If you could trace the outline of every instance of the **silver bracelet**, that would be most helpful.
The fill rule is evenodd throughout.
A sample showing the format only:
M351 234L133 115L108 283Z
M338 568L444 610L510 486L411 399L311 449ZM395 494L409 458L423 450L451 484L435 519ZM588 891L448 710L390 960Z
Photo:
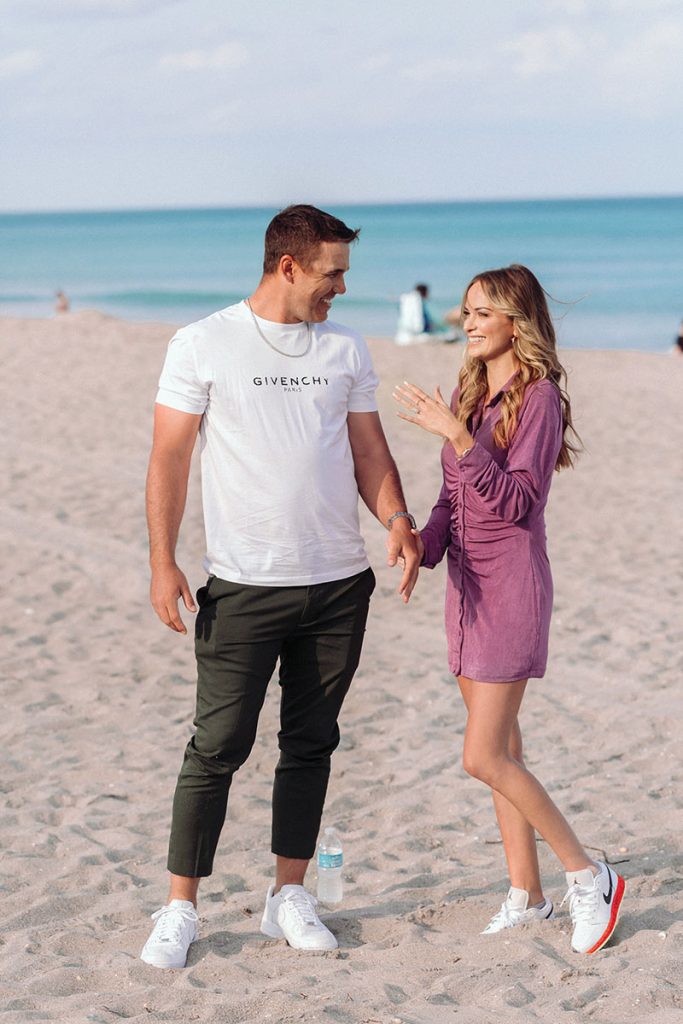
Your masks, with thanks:
M461 461L466 456L473 450L473 446L468 448L464 449L460 455L458 455L456 451L456 457L457 461Z
M405 511L397 511L388 519L387 524L387 529L391 530L392 522L398 518L404 517L408 519L411 525L412 529L416 529L416 522L413 516L409 512Z

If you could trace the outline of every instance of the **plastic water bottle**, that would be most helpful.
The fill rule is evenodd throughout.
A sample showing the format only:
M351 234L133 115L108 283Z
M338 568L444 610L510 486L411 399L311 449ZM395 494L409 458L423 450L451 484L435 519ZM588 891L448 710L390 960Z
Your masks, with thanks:
M317 897L324 904L337 904L342 901L343 889L342 875L343 857L343 850L341 840L333 827L326 827L319 843L317 851L317 872L318 876Z

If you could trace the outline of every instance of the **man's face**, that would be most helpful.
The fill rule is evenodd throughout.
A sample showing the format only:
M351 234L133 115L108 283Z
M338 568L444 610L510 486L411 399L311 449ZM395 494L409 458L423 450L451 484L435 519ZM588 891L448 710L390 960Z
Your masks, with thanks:
M342 242L321 242L307 266L302 268L296 261L293 265L293 276L290 308L299 320L313 322L322 322L327 319L331 304L336 295L345 293L346 289L344 277L349 268L349 244Z

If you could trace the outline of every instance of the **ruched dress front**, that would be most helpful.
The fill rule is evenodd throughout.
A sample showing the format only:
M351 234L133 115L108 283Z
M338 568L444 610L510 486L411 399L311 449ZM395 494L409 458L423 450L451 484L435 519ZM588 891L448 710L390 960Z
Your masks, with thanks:
M498 448L493 439L493 430L500 417L502 396L511 386L512 379L486 405L479 408L468 425L475 442L470 452L459 460L450 442L442 448L443 487L421 536L425 546L424 566L432 568L447 554L448 574L445 613L450 671L481 682L508 682L545 675L553 593L552 578L547 554L544 512L563 433L559 391L549 379L528 385L509 449ZM459 394L456 388L450 407L456 409Z

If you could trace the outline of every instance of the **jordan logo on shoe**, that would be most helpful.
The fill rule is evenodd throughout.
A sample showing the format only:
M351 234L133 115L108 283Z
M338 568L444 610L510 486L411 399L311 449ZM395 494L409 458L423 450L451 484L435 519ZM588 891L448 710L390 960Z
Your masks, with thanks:
M609 885L609 889L607 895L603 894L603 898L606 904L609 905L611 901L613 888L612 873L608 867Z

